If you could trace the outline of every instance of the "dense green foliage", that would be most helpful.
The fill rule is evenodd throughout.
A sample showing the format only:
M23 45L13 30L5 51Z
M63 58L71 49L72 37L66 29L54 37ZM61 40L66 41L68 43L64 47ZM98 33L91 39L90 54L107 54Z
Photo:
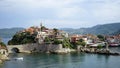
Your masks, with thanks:
M45 37L44 41L46 44L50 44L52 41L53 40L48 37Z
M103 46L99 44L97 47L99 49L103 48L101 47Z
M55 38L52 38L46 37L44 41L46 44L51 44L49 43L56 44L62 44L64 48L73 48L73 45L70 43L69 38L64 38L63 41L59 40Z
M36 34L31 34L28 32L21 32L23 33L18 33L14 35L12 39L7 43L10 45L16 45L30 43L35 43L36 41L35 40Z
M76 42L76 46L77 45L85 46L86 45L86 41L85 43L83 39L80 39L80 40Z
M64 38L63 42L62 43L63 47L66 48L73 48L73 45L70 43L69 38Z
M2 42L0 42L1 47L2 46L7 46Z
M83 42L78 41L77 43L76 41L76 45L78 45L85 46L86 44L87 43Z
M101 41L105 41L105 37L102 35L97 35L97 36L100 40Z
M53 44L61 44L63 42L61 40L55 39L54 38Z
M47 44L53 43L54 44L62 44L62 41L55 38L53 38L45 37L44 42Z

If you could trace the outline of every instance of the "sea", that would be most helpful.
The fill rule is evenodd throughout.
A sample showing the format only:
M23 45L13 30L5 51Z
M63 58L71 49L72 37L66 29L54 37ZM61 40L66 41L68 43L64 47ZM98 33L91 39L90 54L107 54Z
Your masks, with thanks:
M29 54L25 53L17 53L11 54L9 55L10 59L9 61L6 61L2 64L0 64L0 68L120 68L120 56L106 55L92 54L84 53L76 52L72 52L74 53L62 54L54 54L38 53ZM113 51L120 52L120 47L111 47L110 49ZM21 59L18 58L23 58Z

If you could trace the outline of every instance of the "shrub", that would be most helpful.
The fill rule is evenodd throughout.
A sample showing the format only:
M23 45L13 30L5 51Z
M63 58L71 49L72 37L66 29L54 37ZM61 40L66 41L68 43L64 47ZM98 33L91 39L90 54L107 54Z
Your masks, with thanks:
M102 47L102 45L100 44L96 47L99 49L103 48Z
M57 39L54 39L53 45L54 44L61 44L63 42Z
M1 47L2 46L7 46L2 42L0 42Z

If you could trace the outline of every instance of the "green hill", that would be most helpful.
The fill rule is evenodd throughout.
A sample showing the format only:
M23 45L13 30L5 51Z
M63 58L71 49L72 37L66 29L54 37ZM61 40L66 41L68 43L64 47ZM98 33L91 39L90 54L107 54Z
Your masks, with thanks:
M71 34L100 34L109 35L113 34L118 31L120 30L120 23L113 23L109 24L97 25L90 28L85 28L73 29L69 28L69 29L64 28L60 30L63 30Z

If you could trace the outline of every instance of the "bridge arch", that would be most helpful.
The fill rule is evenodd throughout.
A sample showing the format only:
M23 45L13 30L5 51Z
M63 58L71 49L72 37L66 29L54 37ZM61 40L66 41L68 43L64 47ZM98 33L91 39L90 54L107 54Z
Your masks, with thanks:
M22 45L7 45L8 53L17 53L24 52L24 46Z
M20 53L20 52L19 48L15 47L14 47L10 50L14 53Z

